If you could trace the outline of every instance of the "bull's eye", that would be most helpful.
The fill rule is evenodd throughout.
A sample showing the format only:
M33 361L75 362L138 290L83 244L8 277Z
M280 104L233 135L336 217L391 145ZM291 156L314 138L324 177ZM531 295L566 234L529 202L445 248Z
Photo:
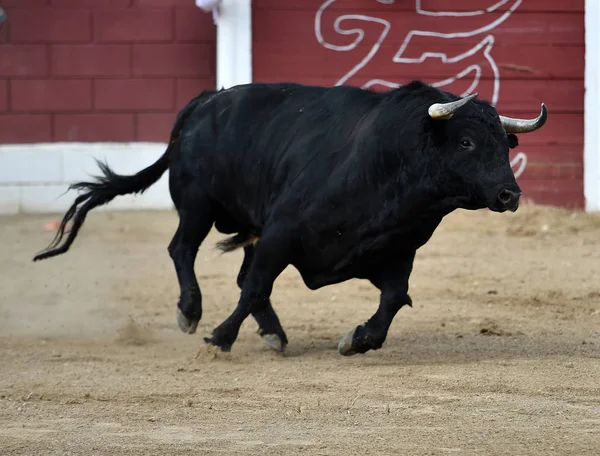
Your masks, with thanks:
M472 149L474 146L471 140L467 138L465 138L461 140L460 145L465 149Z

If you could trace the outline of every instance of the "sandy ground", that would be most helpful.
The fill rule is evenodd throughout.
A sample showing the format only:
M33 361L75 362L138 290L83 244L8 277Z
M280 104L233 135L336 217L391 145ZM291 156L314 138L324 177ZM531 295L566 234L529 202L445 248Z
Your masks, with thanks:
M429 244L419 251L411 281L412 308L403 308L396 318L383 349L352 357L340 357L335 348L340 337L375 312L378 294L367 282L355 281L315 291L306 290L295 270L288 268L276 283L273 302L291 342L284 356L270 352L256 334L256 323L248 318L231 353L218 355L207 350L202 340L233 309L239 293L234 281L243 255L239 252L221 256L213 246L222 236L213 232L202 247L195 266L204 295L204 315L195 336L180 334L174 318L178 289L174 271L166 249L177 224L174 212L92 213L73 249L64 256L34 264L30 259L52 239L43 229L50 216L0 217L0 454L5 455L177 455L181 454L382 455L510 454L515 455L600 455L600 216L525 206L515 214L457 212L446 219Z

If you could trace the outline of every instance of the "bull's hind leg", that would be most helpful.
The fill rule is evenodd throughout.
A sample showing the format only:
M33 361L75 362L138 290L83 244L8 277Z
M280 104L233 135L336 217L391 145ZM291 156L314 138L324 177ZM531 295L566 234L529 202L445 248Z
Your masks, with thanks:
M251 313L258 325L258 333L270 348L277 351L283 351L288 343L287 337L281 325L278 317L268 297L263 308ZM237 283L240 289L243 289L243 285L254 256L255 247L251 245L244 247L244 258L237 279Z
M207 198L189 198L176 204L179 216L179 225L168 249L175 267L180 287L180 295L177 312L177 321L180 328L184 333L193 334L202 315L202 295L194 271L194 265L200 244L208 234L213 224L210 202Z
M225 352L230 350L238 335L241 324L250 314L254 314L271 322L269 311L265 310L270 303L270 295L272 291L274 281L289 263L289 243L287 230L271 230L272 234L264 233L256 247L246 276L243 281L241 294L236 309L225 321L214 330L212 336L205 338L206 342L218 346Z

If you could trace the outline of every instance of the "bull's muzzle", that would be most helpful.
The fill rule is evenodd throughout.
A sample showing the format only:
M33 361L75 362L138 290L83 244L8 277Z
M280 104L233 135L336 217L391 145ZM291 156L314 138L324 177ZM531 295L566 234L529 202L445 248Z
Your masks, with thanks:
M517 192L505 189L497 195L498 200L504 209L511 210L509 211L514 212L518 209L521 192Z

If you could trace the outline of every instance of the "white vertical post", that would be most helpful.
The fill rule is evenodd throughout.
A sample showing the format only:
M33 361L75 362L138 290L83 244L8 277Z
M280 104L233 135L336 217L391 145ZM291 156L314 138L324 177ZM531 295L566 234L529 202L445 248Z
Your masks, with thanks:
M217 25L217 70L217 89L229 88L235 85L248 83L252 82L252 13L251 0L222 0L220 7L220 12Z
M586 0L585 5L585 88L584 121L584 189L586 211L600 211L600 55L598 51L600 47L600 7L600 0Z

